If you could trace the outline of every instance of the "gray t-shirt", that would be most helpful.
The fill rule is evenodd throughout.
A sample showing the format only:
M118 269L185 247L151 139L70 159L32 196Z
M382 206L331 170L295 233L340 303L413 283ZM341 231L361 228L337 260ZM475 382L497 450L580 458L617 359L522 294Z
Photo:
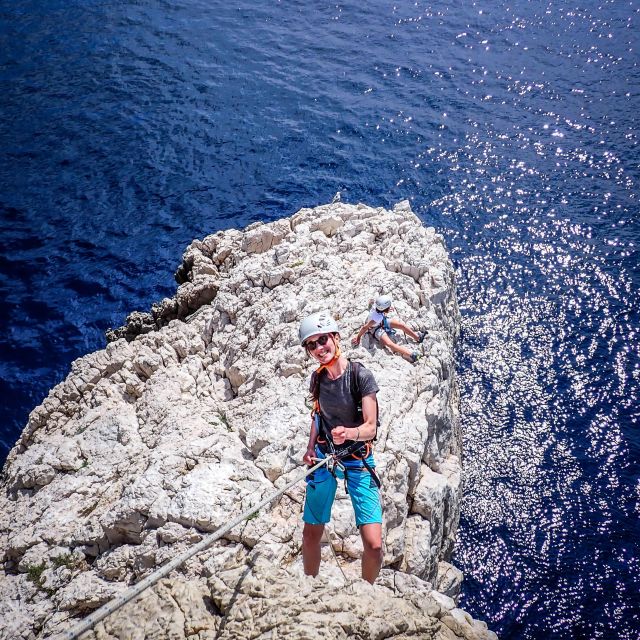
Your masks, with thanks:
M342 376L335 380L331 380L326 373L322 374L320 380L320 393L319 398L322 415L325 420L325 425L329 430L336 426L354 427L362 424L362 418L358 412L350 389L351 377L351 361ZM379 388L372 373L361 364L358 371L358 382L362 397L379 392Z

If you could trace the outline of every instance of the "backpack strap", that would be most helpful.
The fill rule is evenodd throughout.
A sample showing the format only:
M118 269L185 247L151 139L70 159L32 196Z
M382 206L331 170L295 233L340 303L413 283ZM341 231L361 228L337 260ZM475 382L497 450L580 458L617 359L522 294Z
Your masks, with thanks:
M359 375L360 369L363 365L357 361L351 361L350 390L355 404L360 408L360 413L362 410L362 395L359 380ZM377 440L377 431L380 425L378 401L376 395L376 432L373 438L374 441Z
M359 374L361 363L357 361L350 361L350 391L355 405L361 407L362 399L362 395L360 390L359 379Z

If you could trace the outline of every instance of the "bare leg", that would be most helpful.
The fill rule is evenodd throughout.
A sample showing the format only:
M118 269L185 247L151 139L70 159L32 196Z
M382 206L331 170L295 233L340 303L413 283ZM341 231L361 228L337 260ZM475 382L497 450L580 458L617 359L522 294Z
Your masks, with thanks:
M382 563L383 558L382 545L382 526L378 523L364 524L360 528L360 533L363 543L362 572L362 578L373 584L379 573Z
M400 330L417 342L420 340L419 334L412 329L406 324L402 321L397 319L390 319L389 322L390 326L394 329L398 329Z
M409 348L403 345L399 345L392 341L390 337L386 333L382 333L379 339L380 343L395 353L399 353L406 358L410 360L412 352Z
M320 544L324 529L324 525L316 525L305 523L303 530L302 550L304 571L306 575L316 576L318 575L321 559L321 544Z

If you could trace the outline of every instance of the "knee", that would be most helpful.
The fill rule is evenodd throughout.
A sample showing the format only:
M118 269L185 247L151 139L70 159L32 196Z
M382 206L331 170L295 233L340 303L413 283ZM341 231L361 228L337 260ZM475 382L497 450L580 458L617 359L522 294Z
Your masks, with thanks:
M363 539L363 545L365 550L368 554L377 555L382 555L382 543L381 539L374 538L372 539Z
M323 527L319 526L313 526L305 525L303 531L302 538L303 546L308 547L312 546L316 546L320 543L322 536L323 531Z

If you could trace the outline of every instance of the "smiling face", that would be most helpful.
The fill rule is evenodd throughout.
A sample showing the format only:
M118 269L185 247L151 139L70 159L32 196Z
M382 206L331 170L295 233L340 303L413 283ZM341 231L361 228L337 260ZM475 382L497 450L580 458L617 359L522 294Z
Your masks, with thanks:
M315 334L310 336L305 342L305 347L308 353L321 364L327 364L333 360L335 356L339 338L338 334Z

